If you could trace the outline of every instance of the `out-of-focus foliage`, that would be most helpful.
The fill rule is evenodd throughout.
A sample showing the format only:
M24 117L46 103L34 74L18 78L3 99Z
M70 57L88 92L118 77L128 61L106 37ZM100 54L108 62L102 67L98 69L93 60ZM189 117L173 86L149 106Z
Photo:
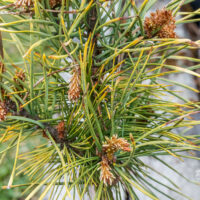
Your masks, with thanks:
M12 153L8 153L8 154L1 165L0 170L0 187L1 187L8 184L9 179L10 175L12 171L13 165L13 159L14 157ZM1 188L0 191L0 196L1 200L17 200L21 198L22 197L22 193L24 189L23 187L19 187L12 190L6 190ZM22 184L29 180L23 175L19 175L21 176L16 177L15 182L17 184ZM0 149L1 151L2 149L2 148Z

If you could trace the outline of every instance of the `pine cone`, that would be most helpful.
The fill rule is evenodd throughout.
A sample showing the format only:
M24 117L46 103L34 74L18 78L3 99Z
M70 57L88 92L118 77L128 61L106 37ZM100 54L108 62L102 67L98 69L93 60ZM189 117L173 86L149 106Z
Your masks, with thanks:
M71 78L69 86L68 95L68 99L71 101L77 101L79 99L81 90L80 83L81 79L80 81L80 69L74 69L73 72L72 78Z
M0 121L4 121L6 116L8 112L6 108L6 107L5 103L0 101Z

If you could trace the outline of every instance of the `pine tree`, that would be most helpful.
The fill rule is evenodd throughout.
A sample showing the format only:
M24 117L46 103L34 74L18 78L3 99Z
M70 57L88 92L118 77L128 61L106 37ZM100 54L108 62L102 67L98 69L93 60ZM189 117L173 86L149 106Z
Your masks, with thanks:
M193 70L199 68L199 64L185 68L176 64L167 64L168 60L200 60L196 58L176 55L182 50L197 49L200 45L200 41L193 41L177 36L175 28L180 24L194 22L192 17L200 12L184 13L184 17L177 19L180 14L179 10L185 1L180 0L173 0L164 7L147 16L147 12L156 4L157 0L144 0L140 6L137 1L131 0L48 0L16 0L10 3L6 1L0 1L0 34L0 56L1 78L0 87L0 127L1 163L10 149L14 151L13 167L8 184L4 189L23 188L27 200L39 194L39 199L43 199L49 191L51 199L65 199L73 191L78 194L80 199L84 199L86 194L90 196L90 189L94 188L95 194L91 199L121 199L122 190L129 194L131 199L138 199L136 189L152 199L158 199L155 193L157 189L146 180L148 175L147 170L152 170L151 166L146 165L141 161L141 157L148 156L162 162L159 156L170 155L180 158L184 156L183 151L199 150L199 136L175 134L174 130L183 127L191 127L200 123L191 117L199 112L199 102L194 102L183 98L180 94L170 90L169 85L181 85L175 81L167 80L166 75L183 72L199 77ZM15 176L26 175L29 181L22 184L15 184ZM173 96L182 100L182 104L171 102L168 96ZM164 186L185 197L175 186L168 186ZM181 87L200 92L182 83ZM60 193L60 188L66 192ZM193 155L188 158L195 159ZM169 196L161 191L164 196Z

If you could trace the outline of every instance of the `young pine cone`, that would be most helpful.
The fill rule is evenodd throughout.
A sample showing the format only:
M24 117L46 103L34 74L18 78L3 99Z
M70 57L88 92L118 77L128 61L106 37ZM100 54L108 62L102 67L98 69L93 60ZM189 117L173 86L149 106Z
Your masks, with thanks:
M8 112L6 108L6 106L4 102L0 101L0 121L4 121L6 116Z
M78 100L80 96L81 88L80 84L81 82L80 77L81 79L80 75L81 75L80 69L74 69L73 72L72 78L71 78L69 86L68 95L68 99L71 101L76 101Z
M160 38L174 38L176 37L176 33L174 31L176 27L175 24L175 20L172 14L172 11L164 9L160 9L162 10L158 10L154 13L151 13L151 16L145 18L144 27L145 30L148 37L148 38L152 38L153 36L157 36Z

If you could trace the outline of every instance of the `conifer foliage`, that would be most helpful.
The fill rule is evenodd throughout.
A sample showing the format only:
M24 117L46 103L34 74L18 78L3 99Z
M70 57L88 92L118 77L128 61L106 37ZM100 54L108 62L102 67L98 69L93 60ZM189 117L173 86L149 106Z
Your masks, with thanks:
M192 70L199 68L199 65L179 66L177 60L189 60L192 64L200 59L178 55L181 50L199 49L200 42L178 37L175 28L182 23L190 23L194 21L193 16L200 13L197 9L194 13L180 12L180 8L185 2L181 0L172 0L163 8L149 14L148 13L156 4L158 0L146 0L140 1L126 0L10 0L0 2L0 65L1 69L0 84L0 127L1 165L8 151L14 151L13 167L8 184L4 189L13 189L17 187L24 187L25 200L28 200L37 195L42 199L48 194L50 199L64 199L76 193L81 200L87 198L98 200L115 199L122 199L123 191L130 195L130 199L138 199L138 191L152 199L159 199L157 195L169 195L153 186L152 182L158 183L184 197L191 199L177 189L175 184L168 186L146 173L153 168L144 164L140 158L148 156L173 169L161 160L163 155L169 155L178 158L184 156L183 151L199 150L199 135L188 136L180 132L200 123L191 117L200 111L199 103L184 99L180 93L170 90L169 85L177 85L195 92L200 92L186 85L166 79L168 74L187 73L199 77L200 75ZM21 184L15 184L15 177L23 174L28 177L29 182ZM174 97L178 98L182 103L177 103L170 100ZM168 60L174 61L169 65ZM192 159L195 156L186 156Z

